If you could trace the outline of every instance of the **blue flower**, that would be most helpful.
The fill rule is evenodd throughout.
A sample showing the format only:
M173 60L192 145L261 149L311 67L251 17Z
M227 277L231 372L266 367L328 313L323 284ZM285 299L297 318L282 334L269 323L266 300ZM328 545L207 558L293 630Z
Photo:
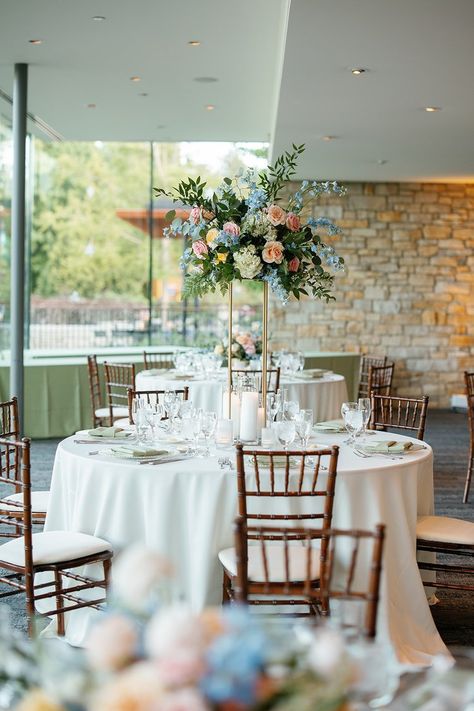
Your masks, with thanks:
M250 210L255 211L259 209L265 205L267 198L267 196L264 190L260 188L253 188L248 196L245 201L245 203L249 208Z
M330 236L333 236L337 234L341 234L341 229L336 226L329 218L323 217L317 218L309 218L307 222L308 225L316 229L321 228L325 228Z

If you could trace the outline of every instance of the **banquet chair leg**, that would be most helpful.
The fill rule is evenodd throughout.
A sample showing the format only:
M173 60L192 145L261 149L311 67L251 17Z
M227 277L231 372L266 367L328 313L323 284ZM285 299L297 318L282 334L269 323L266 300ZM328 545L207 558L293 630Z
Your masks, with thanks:
M468 503L468 499L471 482L473 465L474 455L474 449L471 445L469 453L469 460L464 492L463 503Z
M230 588L231 584L231 580L225 570L223 573L223 578L222 601L222 605L229 604L231 601Z
M63 608L64 604L62 594L62 583L61 574L59 571L55 571L54 574L55 579L56 601L57 609ZM65 636L65 622L64 613L62 612L57 614L57 630L59 636Z
M105 584L105 594L107 597L107 594L109 586L111 567L112 563L111 559L107 559L103 561L104 580Z

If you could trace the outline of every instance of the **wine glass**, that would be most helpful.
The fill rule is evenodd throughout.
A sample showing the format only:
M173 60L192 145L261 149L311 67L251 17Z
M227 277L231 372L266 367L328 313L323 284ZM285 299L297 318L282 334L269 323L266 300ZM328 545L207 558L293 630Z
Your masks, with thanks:
M294 441L296 434L295 422L292 420L283 420L277 423L277 434L279 441L284 447L286 452L288 451L288 446Z
M296 432L300 438L303 446L305 449L308 447L309 441L311 435L313 424L313 409L303 409L295 416L294 420L295 422Z
M297 401L293 401L289 400L290 401L285 401L283 410L283 414L284 418L291 420L295 418L299 411L299 404Z
M370 419L371 413L371 402L370 398L359 398L358 401L359 408L362 413L363 425L361 434L364 438L366 434L367 425Z
M277 415L281 408L282 402L282 398L280 392L276 393L269 393L267 396L267 411L270 415L270 423L276 420Z
M355 436L362 430L363 424L363 414L359 407L358 403L354 402L344 402L341 407L341 411L346 429L350 436L345 442L351 445L355 445Z
M217 416L215 412L204 412L201 419L201 430L204 436L206 446L202 456L210 456L210 440L215 431L217 423Z
M176 411L175 404L178 398L177 393L174 391L166 390L164 394L163 400L163 404L165 409L166 414L168 418L172 418L172 413Z

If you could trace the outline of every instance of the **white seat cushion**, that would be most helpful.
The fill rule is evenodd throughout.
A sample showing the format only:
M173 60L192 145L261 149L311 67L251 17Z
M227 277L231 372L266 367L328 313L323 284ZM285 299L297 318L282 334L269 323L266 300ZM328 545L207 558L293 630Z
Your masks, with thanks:
M271 582L286 582L284 546L279 544L266 545L269 578ZM300 545L289 545L289 576L291 581L304 581L306 577L307 559L308 555L306 546ZM265 578L262 551L260 545L248 545L248 580L255 582L265 582ZM218 557L221 563L231 576L236 576L237 570L235 548L228 548L220 552ZM311 547L311 580L318 580L320 573L320 549L316 547Z
M33 491L31 494L31 499L32 513L46 513L49 501L50 491ZM17 502L21 504L23 503L23 493L18 493L16 494L10 495L4 498L0 502L0 511L14 511L21 512L22 510L20 507L3 503L8 501Z
M130 427L130 424L128 416L126 418L122 418L120 419L114 420L114 426L119 427L126 427L126 428Z
M436 542L440 542L470 545L474 545L474 523L459 519L440 516L420 516L417 521L416 534L418 539Z
M57 563L76 559L112 550L111 544L104 540L84 533L66 531L53 531L33 534L33 561L34 565ZM24 566L24 540L22 536L0 546L0 568L2 561L19 566Z
M128 407L113 406L113 418L122 417L128 417ZM109 417L110 413L108 406L103 408L99 408L95 410L95 416L99 418Z

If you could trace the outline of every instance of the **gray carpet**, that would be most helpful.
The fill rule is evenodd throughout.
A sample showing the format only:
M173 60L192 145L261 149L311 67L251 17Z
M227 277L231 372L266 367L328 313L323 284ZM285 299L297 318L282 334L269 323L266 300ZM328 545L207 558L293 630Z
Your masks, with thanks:
M471 502L466 505L461 503L467 463L469 441L466 414L434 410L429 412L426 439L433 446L435 454L435 477L436 513L474 521L474 482L472 487ZM431 608L437 626L445 642L451 646L474 646L474 601L472 595L464 592L440 590L438 596L440 600L439 604ZM48 489L57 440L43 440L34 442L32 449L33 486L37 489ZM25 625L23 603L20 597L6 599L11 608L14 621L17 626L24 629Z

